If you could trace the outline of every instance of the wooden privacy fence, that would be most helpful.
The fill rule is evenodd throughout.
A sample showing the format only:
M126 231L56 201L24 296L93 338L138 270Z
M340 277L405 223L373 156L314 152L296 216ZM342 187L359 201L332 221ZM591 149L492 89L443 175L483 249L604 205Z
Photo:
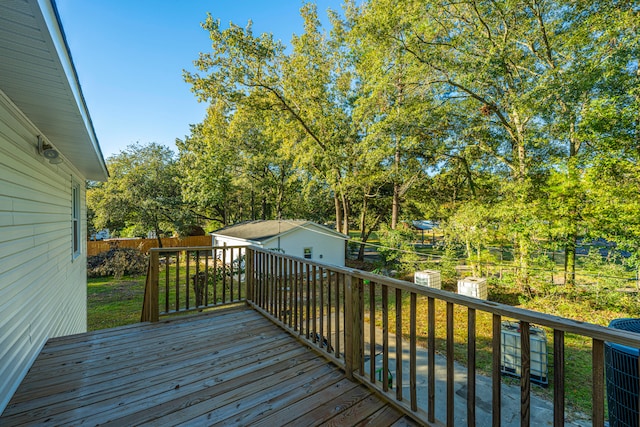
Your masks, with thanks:
M87 256L94 256L107 251L113 248L125 248L138 249L145 254L152 248L158 248L158 243L157 239L109 239L101 241L87 241ZM191 236L183 238L162 238L162 247L183 247L212 246L212 236L206 235L204 236Z
M640 348L640 334L608 328L460 295L362 271L319 263L253 247L243 248L235 255L226 248L182 248L185 254L191 253L192 266L194 256L218 259L229 272L213 282L220 293L221 278L233 278L238 290L236 296L203 303L203 307L233 301L243 301L343 368L347 376L376 390L395 406L427 425L454 425L456 391L456 381L464 381L467 425L477 425L476 410L480 399L490 401L492 426L500 426L503 403L501 329L503 320L514 320L519 323L520 345L520 424L525 427L531 425L531 376L533 364L531 342L532 324L549 330L551 341L543 350L552 362L548 380L553 390L553 426L564 426L567 391L580 385L566 382L571 359L577 350L569 343L579 339L591 344L580 351L587 352L591 365L591 376L574 381L591 385L591 418L594 426L605 426L605 341ZM173 312L163 296L171 294L172 272L170 260L163 263L161 249L153 249L145 296L144 320L157 321L162 304L166 313ZM477 396L477 368L481 358L485 360L492 391L487 395ZM457 375L454 358L465 355L465 375ZM175 260L189 271L189 255L184 262ZM418 357L418 346L425 348L426 357ZM176 312L195 308L176 305ZM445 384L436 388L436 382Z

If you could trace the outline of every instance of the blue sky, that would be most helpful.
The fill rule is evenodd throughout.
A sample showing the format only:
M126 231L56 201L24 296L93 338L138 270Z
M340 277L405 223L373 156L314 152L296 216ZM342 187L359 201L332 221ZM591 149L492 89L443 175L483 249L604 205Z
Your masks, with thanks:
M200 26L208 11L226 27L230 21L242 26L252 19L254 34L266 32L273 33L274 37L288 43L293 33L300 34L302 30L302 21L298 13L303 1L293 0L86 0L56 0L57 7L99 141L105 158L118 153L131 143L157 142L175 150L174 140L189 135L189 125L203 121L206 105L198 102L182 78L182 69L193 70L193 62L201 51L210 51L209 35ZM321 19L326 22L326 9L340 10L341 0L316 0Z

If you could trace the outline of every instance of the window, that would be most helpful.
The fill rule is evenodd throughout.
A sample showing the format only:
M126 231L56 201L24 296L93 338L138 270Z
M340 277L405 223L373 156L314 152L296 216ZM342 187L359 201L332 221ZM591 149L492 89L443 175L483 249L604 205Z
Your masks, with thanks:
M311 259L312 257L312 248L308 247L309 248L304 248L304 258L307 259Z
M80 186L77 182L72 182L72 239L73 259L80 255L81 249L81 232L80 209Z

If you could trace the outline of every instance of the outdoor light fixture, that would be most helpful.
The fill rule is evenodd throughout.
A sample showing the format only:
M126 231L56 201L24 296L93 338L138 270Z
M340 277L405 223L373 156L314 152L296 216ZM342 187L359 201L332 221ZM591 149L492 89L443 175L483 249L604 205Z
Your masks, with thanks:
M39 134L38 139L38 150L39 154L48 159L50 164L57 164L62 163L62 159L60 156L58 151L51 145L45 142L43 138Z

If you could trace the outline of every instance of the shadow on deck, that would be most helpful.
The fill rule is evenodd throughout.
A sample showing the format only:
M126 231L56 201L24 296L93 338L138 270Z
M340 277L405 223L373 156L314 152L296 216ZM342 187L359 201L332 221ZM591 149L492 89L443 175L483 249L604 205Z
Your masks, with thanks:
M145 323L52 339L47 343L0 419L0 425L6 426L26 424L155 425L287 425L306 426L327 424L334 425L415 425L409 418L383 401L364 386L348 380L340 369L255 311L244 306L168 320L153 324Z

